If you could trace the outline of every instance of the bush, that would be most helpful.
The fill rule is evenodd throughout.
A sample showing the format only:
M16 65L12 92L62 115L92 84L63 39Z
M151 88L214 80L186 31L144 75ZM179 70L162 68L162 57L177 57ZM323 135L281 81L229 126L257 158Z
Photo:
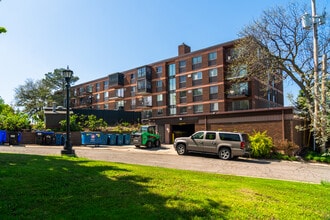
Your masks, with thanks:
M298 152L299 148L300 147L291 141L289 141L286 139L277 142L274 148L276 152L282 153L289 156L294 156Z
M272 138L267 135L267 131L263 131L265 132L254 132L254 134L249 136L251 147L251 156L255 158L263 158L267 157L267 159L270 155L271 149L273 147L273 143Z

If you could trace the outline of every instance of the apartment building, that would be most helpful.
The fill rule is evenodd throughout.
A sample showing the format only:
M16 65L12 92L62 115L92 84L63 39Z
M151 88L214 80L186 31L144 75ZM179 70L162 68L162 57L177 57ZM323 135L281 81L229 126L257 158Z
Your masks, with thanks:
M207 116L222 118L226 115L240 114L244 113L248 116L253 112L261 112L272 109L283 107L283 84L274 82L270 79L267 85L259 81L257 77L247 77L247 72L244 67L238 68L237 72L228 72L228 66L233 58L233 48L235 41L231 41L195 51L191 51L190 47L184 43L178 46L178 55L173 57L120 72L109 74L102 78L72 86L71 108L85 108L105 110L120 110L141 112L141 118L143 122L156 123L160 134L163 136L163 142L168 143L172 142L173 138L180 135L187 135L202 127L205 129L221 127L221 120L206 121ZM214 126L213 122L220 126Z

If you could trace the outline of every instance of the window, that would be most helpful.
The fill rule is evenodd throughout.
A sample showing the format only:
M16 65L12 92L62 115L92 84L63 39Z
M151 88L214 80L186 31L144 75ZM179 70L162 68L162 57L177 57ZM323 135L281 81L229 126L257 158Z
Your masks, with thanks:
M231 71L233 72L228 72L226 75L226 79L228 80L237 78L241 78L247 76L247 67L246 65L242 65L238 67L236 67L236 68Z
M96 83L96 91L100 91L100 83Z
M130 84L135 83L135 74L131 74L130 77L130 83L132 83Z
M216 64L217 54L216 52L211 52L213 53L209 53L208 56L208 65L211 66Z
M174 77L176 73L175 68L175 64L172 64L168 65L168 76L170 77Z
M194 89L193 92L193 96L200 96L204 93L203 92L202 88L197 88L199 89Z
M248 82L244 82L240 83L232 84L231 87L228 92L228 97L241 96L248 96Z
M211 103L210 106L210 111L212 112L220 110L219 109L218 103Z
M100 94L96 94L95 98L96 96L96 98L97 103L100 99Z
M162 115L163 114L163 110L164 109L161 108L157 109L157 113L158 115Z
M192 79L195 80L201 80L202 78L202 72L197 72L192 74Z
M223 133L219 133L219 136L221 140L230 141L239 141L240 143L241 139L240 141L240 136L237 134Z
M104 108L103 106L104 109L109 109L109 105L108 104L104 104Z
M208 59L209 61L214 60L218 59L217 58L217 53L216 52L212 52L208 54Z
M93 86L92 85L88 85L86 88L86 91L90 93L94 92L93 91Z
M218 92L218 86L210 86L210 94L217 94Z
M105 81L103 82L104 88L104 90L107 90L109 86L109 81Z
M162 66L158 66L157 68L156 66L156 72L157 74L161 74L162 72Z
M179 61L179 73L185 72L186 70L186 62L184 59L183 61Z
M135 109L136 103L136 99L134 98L132 99L131 100L131 108L134 109Z
M216 136L216 133L214 132L207 132L205 136L205 139L208 140L215 140Z
M185 106L181 107L180 108L180 114L184 114L187 113L187 107Z
M194 113L202 113L203 111L203 105L194 105L193 107Z
M119 88L121 89L117 89L116 92L116 97L124 97L124 88Z
M202 62L202 56L197 56L199 57L193 57L192 60L192 69L194 70L200 68L201 68L202 64L201 66Z
M124 101L122 100L117 102L116 101L115 108L116 109L118 110L124 108Z
M232 102L232 110L248 110L249 108L249 100L242 100L240 101L236 101Z
M180 103L186 103L187 101L187 92L186 91L182 91L179 93L180 97Z
M169 111L171 116L172 115L176 115L176 106L170 106Z
M182 84L180 83L185 83L186 82L186 78L187 78L185 74L184 76L180 76L179 79L179 83Z
M175 78L171 78L169 81L169 90L171 91L176 90L176 79Z
M109 92L108 91L103 93L104 101L108 101L109 97Z
M142 105L145 106L152 106L152 96L146 96L148 97L143 97Z
M158 88L162 88L162 81L160 80L158 81L156 81L156 87Z
M209 75L210 79L212 77L217 77L218 73L218 71L215 67L214 69L210 69L209 71Z
M195 133L192 137L194 139L203 139L204 137L204 132L199 132Z
M143 68L139 68L137 71L137 77L140 78L147 76L146 75L146 67L141 67Z
M159 102L163 101L163 95L162 94L158 94L157 97L157 102Z

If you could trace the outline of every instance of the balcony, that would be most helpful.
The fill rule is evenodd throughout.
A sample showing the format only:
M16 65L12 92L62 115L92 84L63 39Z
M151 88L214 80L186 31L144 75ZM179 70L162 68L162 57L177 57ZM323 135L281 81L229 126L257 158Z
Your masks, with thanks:
M112 74L108 76L109 78L109 87L116 88L124 86L124 74L122 73L115 73L113 74Z

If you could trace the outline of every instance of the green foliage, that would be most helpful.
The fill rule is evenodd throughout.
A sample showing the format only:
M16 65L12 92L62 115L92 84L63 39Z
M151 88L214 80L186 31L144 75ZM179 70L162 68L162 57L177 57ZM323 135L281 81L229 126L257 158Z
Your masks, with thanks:
M272 138L267 135L267 131L262 132L262 134L259 130L259 132L254 132L254 134L249 136L250 141L251 145L251 156L255 158L263 158L268 157L270 156L271 148L273 147L273 143Z
M4 100L0 99L0 129L2 130L15 131L20 131L24 129L31 129L29 118L27 114L17 112L17 114L12 107L6 104L4 104Z
M79 116L74 114L71 114L70 117L70 131L82 131L82 127L80 122L79 120ZM60 126L60 130L62 131L66 131L66 120L62 120L59 122Z
M330 157L329 153L327 153L321 154L314 151L309 151L305 157L306 160L325 163L330 163Z
M104 118L98 118L94 115L88 115L87 118L88 119L83 121L82 125L85 129L86 128L91 131L99 131L103 130L108 126L106 122L102 119ZM84 117L83 115L82 117Z
M6 28L2 27L0 27L0 33L6 33L7 32Z

